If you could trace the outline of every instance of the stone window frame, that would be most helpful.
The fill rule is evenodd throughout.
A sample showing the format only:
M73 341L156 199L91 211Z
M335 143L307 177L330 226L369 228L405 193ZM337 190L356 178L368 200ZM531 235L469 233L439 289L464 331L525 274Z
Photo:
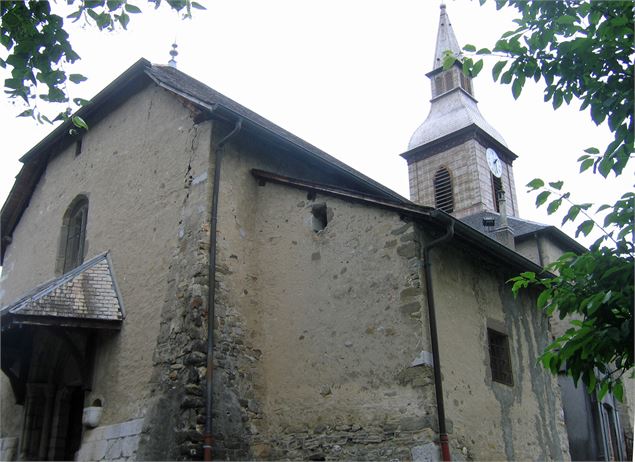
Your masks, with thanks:
M488 319L487 322L487 342L491 376L492 381L510 386L514 386L509 337L502 322Z
M63 216L55 268L55 273L59 275L63 274L82 264L83 262L87 247L86 242L86 230L88 219L89 200L86 195L80 194L73 199ZM69 244L75 247L69 248ZM72 229L74 224L75 230Z
M434 174L433 181L434 201L435 207L447 213L453 213L455 208L455 201L453 183L453 177L450 169L446 166L440 166ZM446 184L440 184L437 183L445 180ZM444 175L444 177L440 179L440 175ZM449 205L445 203L449 201Z

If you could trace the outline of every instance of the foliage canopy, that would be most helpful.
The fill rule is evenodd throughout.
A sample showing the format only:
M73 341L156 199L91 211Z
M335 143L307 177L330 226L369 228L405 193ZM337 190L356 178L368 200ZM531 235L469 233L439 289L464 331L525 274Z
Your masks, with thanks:
M468 57L446 56L445 65L450 67L458 59L462 61L464 72L476 75L483 67L483 61L474 55L499 57L492 69L493 80L511 86L513 98L518 98L528 79L544 83L544 100L556 109L575 100L581 102L580 110L587 110L597 126L606 122L614 138L602 151L591 146L578 159L581 173L590 169L606 178L613 172L616 176L623 173L633 155L634 122L633 117L634 99L633 58L635 54L634 42L633 3L629 1L562 0L558 1L518 0L495 0L498 9L506 6L517 9L516 28L503 34L492 49L465 46ZM590 392L598 389L601 397L610 390L621 400L623 392L621 377L633 369L634 241L635 193L627 192L614 204L604 204L594 208L592 203L573 203L561 180L548 183L536 178L527 185L530 191L537 191L536 203L538 207L546 205L548 214L556 213L564 203L568 206L562 223L579 221L576 235L588 235L594 228L602 231L600 236L583 255L567 253L545 268L545 274L524 273L512 279L514 292L533 286L540 290L536 305L548 313L571 319L571 327L545 350L540 359L544 367L556 374L563 370L577 382L581 378ZM604 219L596 218L598 213L604 214Z
M67 103L68 109L58 115L59 120L69 115L71 110L67 87L68 82L79 83L87 79L84 75L65 72L64 66L75 62L81 58L73 49L68 32L64 28L65 20L84 21L100 30L114 30L117 26L126 29L133 15L143 12L140 8L125 0L68 0L64 2L71 9L65 18L53 12L49 1L0 1L0 43L6 50L6 58L0 58L0 67L8 69L11 76L4 81L5 92L9 98L24 100L28 108L19 115L37 118L40 122L50 120L37 109L38 100L55 103ZM185 17L190 17L192 8L204 9L202 5L189 0L165 0L165 3ZM147 0L155 9L160 7L162 0ZM78 106L87 101L75 97L72 103Z

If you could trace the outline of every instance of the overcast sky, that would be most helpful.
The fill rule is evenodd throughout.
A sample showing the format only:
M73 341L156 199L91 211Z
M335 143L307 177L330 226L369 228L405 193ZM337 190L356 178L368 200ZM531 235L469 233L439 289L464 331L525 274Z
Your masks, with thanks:
M155 12L141 0L135 1L146 13L133 16L128 31L103 32L79 23L68 27L73 45L83 60L66 70L83 73L90 79L72 90L72 97L90 98L141 57L166 65L173 40L178 40L178 68L408 198L407 166L399 154L405 151L412 132L424 121L430 108L430 82L425 75L432 67L440 4L437 0L360 1L245 0L201 1L208 9L194 12L194 19L182 21L165 6ZM510 149L519 156L514 167L521 217L558 225L560 221L533 206L534 196L526 194L524 184L536 177L565 180L579 202L613 201L633 185L633 169L618 179L604 180L589 174L579 175L576 160L588 146L604 147L611 136L607 128L594 126L587 112L578 113L578 102L555 111L543 101L541 84L528 83L520 98L515 102L508 87L491 82L491 61L473 84L482 114L504 137ZM446 0L447 10L460 44L491 47L500 34L512 28L513 11L496 11L491 0L482 8L476 0ZM4 99L1 106L2 152L0 159L0 200L3 204L21 164L16 160L50 131L51 126L37 126L32 119L14 119L23 108ZM565 228L571 235L574 228Z

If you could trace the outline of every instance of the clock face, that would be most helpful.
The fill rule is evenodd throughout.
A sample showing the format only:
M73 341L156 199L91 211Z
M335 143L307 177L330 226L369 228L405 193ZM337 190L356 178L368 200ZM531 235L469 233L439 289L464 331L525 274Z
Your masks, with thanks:
M486 154L488 165L493 175L499 179L502 175L502 162L495 151L489 147L486 151Z

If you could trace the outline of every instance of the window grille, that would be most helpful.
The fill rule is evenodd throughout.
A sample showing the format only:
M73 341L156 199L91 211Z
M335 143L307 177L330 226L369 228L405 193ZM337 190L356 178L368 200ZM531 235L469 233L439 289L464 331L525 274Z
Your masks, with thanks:
M435 207L447 213L452 213L454 210L454 204L453 191L450 173L446 168L441 168L436 173L434 179Z
M501 383L512 386L513 382L508 336L506 335L491 329L487 329L491 372L492 376L492 380Z

